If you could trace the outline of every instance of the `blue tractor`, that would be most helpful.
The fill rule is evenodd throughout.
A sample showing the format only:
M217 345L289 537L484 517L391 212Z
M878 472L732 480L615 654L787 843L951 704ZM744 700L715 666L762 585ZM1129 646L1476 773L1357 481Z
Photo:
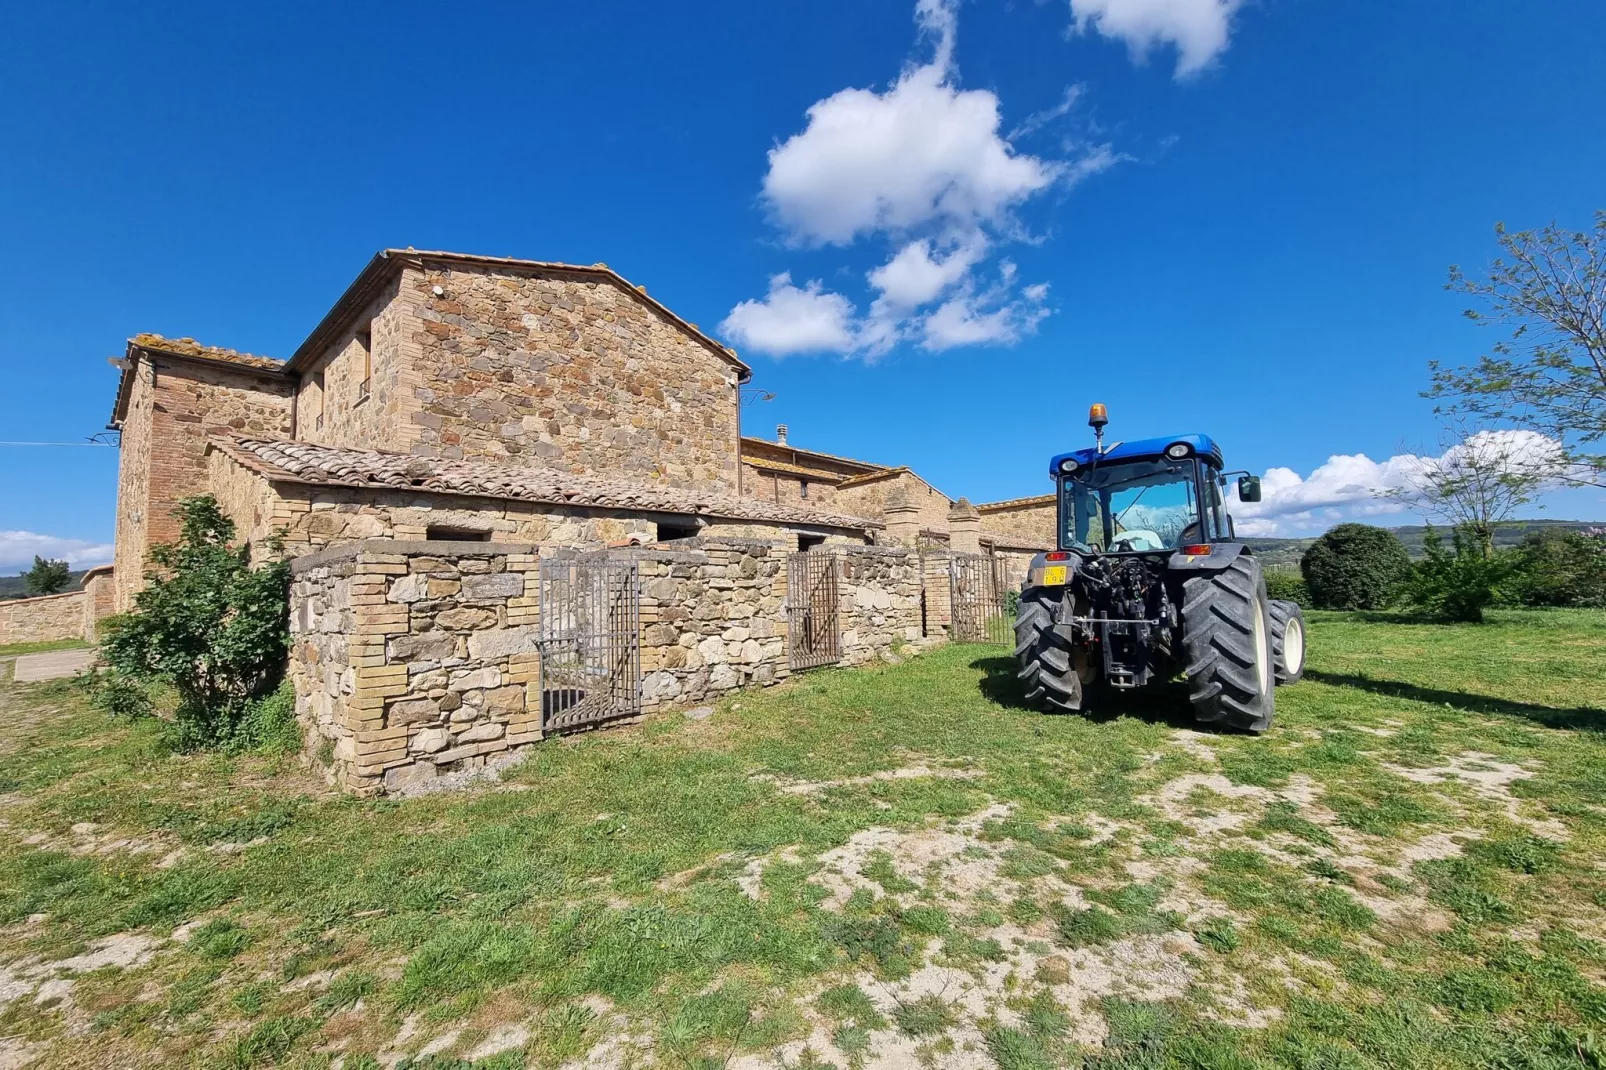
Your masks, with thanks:
M1201 722L1257 733L1267 730L1274 717L1274 685L1296 682L1304 673L1304 618L1297 603L1268 600L1260 563L1235 535L1224 492L1229 477L1238 476L1238 499L1244 502L1260 501L1260 480L1246 473L1226 473L1220 448L1208 435L1188 434L1103 445L1106 407L1098 403L1089 414L1097 445L1053 457L1049 471L1058 488L1056 550L1035 556L1023 584L1015 633L1019 675L1031 703L1053 712L1085 711L1097 705L1101 694L1138 688L1184 675L1195 716Z

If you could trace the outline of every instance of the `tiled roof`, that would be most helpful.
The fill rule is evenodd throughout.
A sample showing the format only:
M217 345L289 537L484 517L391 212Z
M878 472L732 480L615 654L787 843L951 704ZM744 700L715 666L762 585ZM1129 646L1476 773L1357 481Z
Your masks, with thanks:
M787 443L780 443L770 440L744 435L741 440L744 445L766 446L770 448L828 460L855 466L870 470L885 470L887 466L803 448Z
M862 530L884 527L877 521L724 494L634 484L630 482L562 472L538 466L491 461L427 458L401 453L328 446L312 443L240 437L214 438L211 443L248 468L271 479L308 484L423 491L433 493L532 501L571 506L706 516L778 524L796 524Z
M760 458L743 456L742 462L748 466L764 470L791 474L814 479L828 483L836 483L842 479L841 473Z
M130 347L146 349L180 356L242 365L265 370L278 371L284 367L284 362L276 359L240 352L232 349L204 345L191 338L170 339L154 333L141 333L129 340Z
M978 504L976 508L983 512L1000 511L1012 508L1034 506L1054 503L1055 499L1054 493L1046 494Z
M839 487L852 487L885 478L895 477L905 473L913 474L911 469L906 466L901 466L893 468L885 468L847 478L840 482Z

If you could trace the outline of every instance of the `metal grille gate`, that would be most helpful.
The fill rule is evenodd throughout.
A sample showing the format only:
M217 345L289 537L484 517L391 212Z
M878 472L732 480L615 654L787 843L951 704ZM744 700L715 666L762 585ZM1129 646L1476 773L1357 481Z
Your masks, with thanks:
M788 661L790 669L799 670L835 663L840 659L838 583L839 559L834 553L802 551L789 555L787 572L788 642Z
M542 732L574 731L640 713L642 702L640 662L640 596L638 568L634 561L611 559L604 555L584 555L571 558L542 558L539 580L539 628Z
M1005 560L991 555L953 554L950 565L952 622L955 640L962 642L1008 644L1013 641L1013 625L1006 598L1009 585Z

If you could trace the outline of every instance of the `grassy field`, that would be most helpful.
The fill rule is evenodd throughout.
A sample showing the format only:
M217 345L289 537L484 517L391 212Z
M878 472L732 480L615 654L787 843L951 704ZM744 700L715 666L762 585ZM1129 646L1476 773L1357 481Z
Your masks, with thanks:
M48 641L13 644L0 644L0 657L82 648L90 645L81 639L62 639Z
M730 698L705 722L666 713L628 729L545 743L501 784L457 795L370 802L332 797L287 761L164 754L152 725L108 724L66 684L0 687L0 1066L329 1067L713 1066L1188 1067L1604 1067L1606 1056L1606 614L1498 613L1483 627L1447 627L1315 614L1307 682L1279 693L1279 721L1265 738L1193 733L1170 694L1094 719L1022 711L1010 666L999 648L949 646L896 666L815 673L782 688Z

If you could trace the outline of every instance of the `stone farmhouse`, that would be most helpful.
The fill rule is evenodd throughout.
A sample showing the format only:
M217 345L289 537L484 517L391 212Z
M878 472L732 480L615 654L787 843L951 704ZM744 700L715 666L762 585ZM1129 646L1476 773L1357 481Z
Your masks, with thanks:
M471 770L548 734L598 726L666 703L687 704L824 665L895 656L901 644L995 636L1006 590L1033 552L1052 544L1052 495L981 504L950 498L908 467L865 462L792 445L783 426L774 441L742 436L742 388L752 373L734 352L608 268L407 249L377 253L288 360L280 360L153 335L134 336L122 357L111 426L122 433L114 567L94 604L131 608L153 545L177 537L173 509L184 496L212 493L254 549L276 536L292 556L291 669L309 754L341 788L362 794L410 788L443 773Z
M792 446L782 426L775 442L742 436L740 389L752 372L734 353L603 264L587 266L389 248L372 259L292 356L283 361L154 335L137 335L127 345L110 425L122 435L115 547L116 609L127 609L140 585L149 546L176 537L172 508L186 495L213 492L252 543L280 530L293 554L361 538L480 539L559 545L659 542L701 535L783 538L799 549L830 542L946 545L957 507L966 550L1032 552L1052 542L1052 495L976 506L981 523L967 526L968 511L908 468L857 461Z

